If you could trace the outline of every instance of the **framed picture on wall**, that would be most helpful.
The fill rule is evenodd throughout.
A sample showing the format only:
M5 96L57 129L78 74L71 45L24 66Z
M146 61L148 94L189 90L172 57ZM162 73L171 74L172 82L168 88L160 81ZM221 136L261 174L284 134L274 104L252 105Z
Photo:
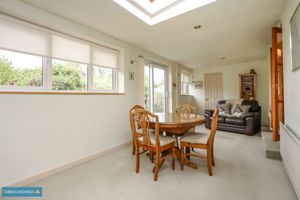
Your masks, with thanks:
M291 40L292 61L292 70L295 70L300 68L300 10L299 5L300 5L299 3L290 21Z
M203 81L193 81L194 87L196 89L203 89Z

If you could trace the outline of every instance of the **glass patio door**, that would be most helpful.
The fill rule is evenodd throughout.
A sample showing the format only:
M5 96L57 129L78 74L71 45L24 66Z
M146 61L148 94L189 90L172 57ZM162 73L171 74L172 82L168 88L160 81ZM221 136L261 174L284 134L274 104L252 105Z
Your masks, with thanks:
M167 104L167 97L168 93L167 88L168 88L167 83L168 83L167 78L167 68L154 63L150 63L145 65L144 83L145 93L145 103L146 109L150 110L151 112L158 113L166 113L168 109Z

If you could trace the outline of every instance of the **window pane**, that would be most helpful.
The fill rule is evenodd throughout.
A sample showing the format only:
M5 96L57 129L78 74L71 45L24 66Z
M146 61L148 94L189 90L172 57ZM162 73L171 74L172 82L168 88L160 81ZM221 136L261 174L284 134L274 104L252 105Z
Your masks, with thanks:
M150 110L151 109L150 94L151 94L150 91L150 68L147 66L145 66L144 71L144 88L145 102L145 106L147 110Z
M113 69L109 68L100 67L96 66L93 66L93 89L98 90L113 90Z
M87 65L78 63L70 62L54 59L53 58L52 65L53 70L52 85L52 89L55 90L87 90Z
M43 58L39 56L35 56L27 54L19 53L11 51L0 50L0 85L7 86L15 86L36 87L40 87L43 85L43 81L42 68Z
M181 83L181 94L184 95L188 95L189 93L189 84L187 83Z
M153 75L154 73L153 82L153 98L153 103L154 109L153 107L153 112L157 113L161 113L165 112L165 71L162 69L157 68L153 68Z

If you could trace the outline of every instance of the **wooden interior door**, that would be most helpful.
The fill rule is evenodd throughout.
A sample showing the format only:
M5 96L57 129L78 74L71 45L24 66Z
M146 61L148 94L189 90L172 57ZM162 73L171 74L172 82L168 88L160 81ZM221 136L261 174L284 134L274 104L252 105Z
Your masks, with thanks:
M273 136L273 140L276 141L280 140L279 129L279 122L285 123L284 122L284 89L283 70L282 37L282 29L277 27L273 27L272 30L272 38L271 61L271 79L272 107L272 122Z
M223 90L222 77L222 73L217 73L215 74L205 74L204 82L205 82L204 86L205 92L205 109L214 109L215 106L217 102L218 101L223 99Z

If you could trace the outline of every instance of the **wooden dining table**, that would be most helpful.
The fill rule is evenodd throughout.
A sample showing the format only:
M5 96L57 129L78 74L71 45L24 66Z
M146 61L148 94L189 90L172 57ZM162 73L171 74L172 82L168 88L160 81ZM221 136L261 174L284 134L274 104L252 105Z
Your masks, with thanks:
M187 116L180 116L179 114L175 113L155 113L159 118L159 128L160 132L164 131L170 134L177 136L181 136L189 130L194 127L205 123L205 119L204 116L192 114L190 114ZM150 122L150 128L154 128L154 121Z
M177 140L177 144L176 153L177 158L180 158L180 149L178 145L178 137L182 136L183 135L188 131L193 128L197 126L205 123L205 119L204 116L192 114L190 114L186 116L180 116L179 114L175 113L155 113L159 118L159 130L160 132L164 132L169 135L175 136ZM188 166L195 169L197 168L197 164L194 163L190 161L188 163L184 163ZM154 121L150 121L150 128L154 129L155 124Z

